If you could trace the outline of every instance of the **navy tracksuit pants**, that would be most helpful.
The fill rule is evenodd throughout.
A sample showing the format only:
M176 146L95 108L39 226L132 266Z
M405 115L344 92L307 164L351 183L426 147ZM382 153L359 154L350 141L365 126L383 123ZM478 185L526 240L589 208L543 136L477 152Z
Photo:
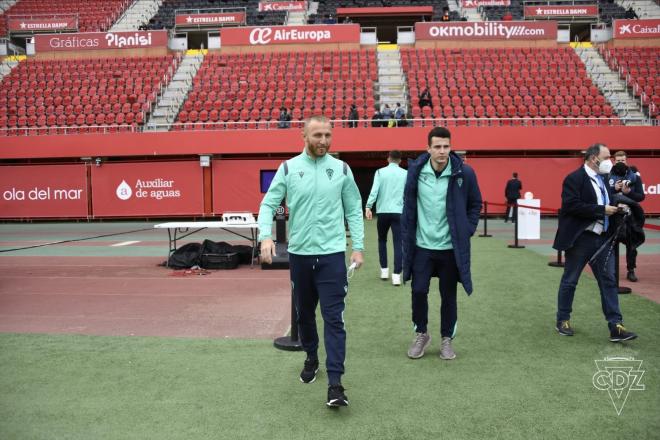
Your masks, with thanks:
M344 372L344 367L346 340L346 333L344 327L343 314L345 306L344 300L346 296L348 287L344 252L313 256L289 254L290 271L296 315L301 343L308 356L316 357L319 343L315 312L319 301L324 324L324 341L326 353L326 368L329 384L337 384L341 382L341 376Z
M457 286L459 275L453 250L432 250L416 247L412 268L412 318L416 332L427 333L428 313L428 296L431 278L437 276L439 280L439 287L441 299L440 315L441 319L441 337L454 337L457 315Z
M379 251L379 260L381 268L388 268L387 253L387 237L388 231L391 227L394 252L394 265L393 274L400 274L402 270L402 247L400 235L400 221L401 215L394 213L377 214L378 249Z

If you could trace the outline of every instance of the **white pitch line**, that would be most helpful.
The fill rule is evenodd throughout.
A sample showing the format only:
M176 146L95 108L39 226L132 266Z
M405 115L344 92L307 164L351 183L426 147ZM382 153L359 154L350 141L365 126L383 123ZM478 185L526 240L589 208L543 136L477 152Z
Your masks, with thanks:
M141 241L123 241L125 242L116 243L109 246L114 247L126 246L138 243Z

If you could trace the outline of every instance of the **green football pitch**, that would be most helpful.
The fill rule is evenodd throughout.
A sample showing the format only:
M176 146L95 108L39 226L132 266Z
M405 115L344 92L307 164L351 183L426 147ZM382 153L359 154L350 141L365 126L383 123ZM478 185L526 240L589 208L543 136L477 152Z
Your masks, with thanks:
M436 280L431 284L429 325L434 340L424 359L410 361L405 354L412 337L409 286L394 287L377 279L378 268L374 223L367 222L367 263L351 280L345 318L348 335L345 385L351 405L335 411L325 408L326 376L322 367L317 382L305 385L297 380L304 355L274 349L271 340L211 339L23 334L0 334L0 439L160 439L499 439L659 439L660 433L660 305L634 294L619 297L627 326L641 337L623 344L610 344L595 280L585 272L577 288L572 319L575 337L559 337L554 329L556 293L562 270L547 266L548 256L531 249L508 250L508 237L472 239L474 294L468 298L459 286L459 322L454 346L458 356L454 361L439 360L439 299ZM614 391L594 387L597 363L609 357L627 357L643 362L632 371L609 361L625 380ZM618 415L613 400L622 411Z

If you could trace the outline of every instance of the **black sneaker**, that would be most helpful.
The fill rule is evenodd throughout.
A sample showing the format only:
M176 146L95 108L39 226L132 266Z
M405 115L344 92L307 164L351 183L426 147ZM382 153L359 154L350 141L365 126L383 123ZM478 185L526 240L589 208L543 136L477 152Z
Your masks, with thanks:
M336 385L329 385L328 390L328 399L326 405L329 407L335 407L348 406L349 402L344 392L345 391L341 383Z
M638 280L634 271L635 270L632 270L627 272L627 279L632 282L637 282Z
M572 336L574 335L574 331L570 324L570 320L563 320L561 321L557 321L556 325L556 329L559 333L561 335L568 336Z
M319 363L317 358L313 359L307 358L304 363L304 367L300 374L300 378L301 382L306 383L310 383L314 382L316 378L316 374L319 368Z
M620 323L615 325L610 331L610 342L618 342L630 340L637 338L637 336L635 333L627 331L623 325Z

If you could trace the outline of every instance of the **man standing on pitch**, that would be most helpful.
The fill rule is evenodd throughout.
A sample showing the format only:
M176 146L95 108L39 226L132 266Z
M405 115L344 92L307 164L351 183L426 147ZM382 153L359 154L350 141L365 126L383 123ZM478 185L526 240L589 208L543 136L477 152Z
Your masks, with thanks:
M380 268L380 279L387 280L389 276L389 271L387 257L387 234L391 227L394 253L394 266L392 276L392 284L396 286L401 284L402 259L401 252L400 221L403 204L403 193L407 172L399 166L401 159L401 152L394 150L388 154L388 166L378 169L375 174L373 184L366 204L365 215L369 221L373 216L372 210L373 204L377 203L377 224Z
M609 250L609 245L602 249L614 231L610 226L610 217L620 211L618 207L611 205L611 193L605 179L612 169L609 150L604 144L595 144L586 149L583 166L566 176L562 186L562 203L553 248L565 252L565 265L558 291L558 302L556 318L556 329L562 336L574 336L574 331L570 321L574 296L578 281L584 267L589 264L599 287L602 309L610 331L610 341L619 342L634 339L638 336L624 327L618 300L618 286L615 277L615 261Z
M505 223L509 220L515 222L517 218L517 200L521 198L522 182L518 178L518 173L514 172L512 175L512 179L508 180L505 188L506 208Z
M290 274L301 343L307 355L300 378L303 383L314 383L319 366L318 353L319 339L316 326L315 311L319 301L324 322L324 340L326 352L326 368L329 382L327 405L331 407L348 406L348 401L341 383L344 367L346 336L343 319L344 301L348 287L345 261L346 239L344 219L347 220L351 235L353 251L349 260L358 267L363 263L363 242L364 234L361 197L348 164L329 155L331 140L331 124L324 116L313 116L305 122L303 132L305 147L303 152L280 166L261 204L258 219L262 262L270 264L275 253L275 245L272 239L272 224L275 211L285 196L289 212L289 252Z
M472 168L463 162L460 157L451 151L451 134L445 127L435 127L428 133L428 151L409 164L404 194L404 205L401 219L403 252L403 282L412 278L412 317L416 334L407 354L412 359L421 358L432 340L427 330L428 314L428 295L431 277L438 276L441 300L441 340L440 359L450 360L456 357L451 342L454 336L457 319L457 284L459 280L468 294L472 292L470 265L470 238L477 229L482 202L481 195L476 176Z

